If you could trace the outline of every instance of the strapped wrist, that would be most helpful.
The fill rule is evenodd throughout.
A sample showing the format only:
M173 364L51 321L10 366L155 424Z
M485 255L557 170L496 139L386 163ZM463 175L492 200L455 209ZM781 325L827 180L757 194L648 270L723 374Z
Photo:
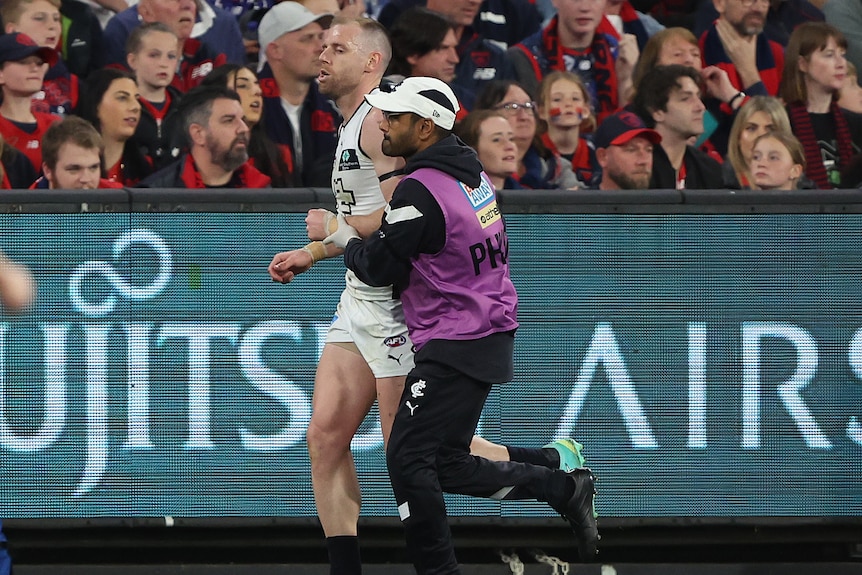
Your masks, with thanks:
M312 264L327 258L327 253L326 246L320 241L314 241L301 248L305 252L309 253L312 259Z

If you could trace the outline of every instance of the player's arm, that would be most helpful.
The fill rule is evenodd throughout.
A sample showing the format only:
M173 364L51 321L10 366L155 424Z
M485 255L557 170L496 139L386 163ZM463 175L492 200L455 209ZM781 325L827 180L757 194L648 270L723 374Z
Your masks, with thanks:
M383 134L378 126L382 118L380 110L374 109L365 117L360 133L360 145L362 150L373 161L383 195L387 203L391 202L393 193L403 175L404 159L400 157L393 157L385 155L382 150ZM378 220L378 228L380 223Z
M318 261L338 256L343 253L342 249L333 244L325 244L321 241L314 241L299 249L279 253L274 256L268 267L268 272L273 281L288 283L298 275L308 270Z
M380 184L381 191L386 202L390 202L395 188L401 179L404 160L400 157L391 157L382 153L383 133L379 130L380 112L376 109L365 116L360 133L360 148L373 162ZM335 231L334 214L328 210L316 209L309 211L306 221L306 225L309 238L313 240L321 240ZM368 214L364 215L350 215L346 217L347 222L356 230L362 238L367 238L380 227L385 207ZM340 255L340 251L331 255Z
M400 185L387 210L380 230L361 241L353 241L348 229L346 234L341 226L327 241L336 239L337 245L346 246L344 259L348 268L354 271L361 280L369 285L378 286L393 284L399 285L406 281L412 268L412 260L422 253L436 253L443 247L445 240L445 221L439 205L424 185L414 180L406 180Z
M381 118L379 110L375 109L365 116L360 132L360 148L373 162L383 196L387 204L391 201L393 193L403 174L404 160L400 157L392 157L385 155L382 151L383 134L379 128L379 123ZM373 233L380 228L385 208L381 208L370 214L364 215L352 215L346 217L347 222L354 227L362 238L367 238Z

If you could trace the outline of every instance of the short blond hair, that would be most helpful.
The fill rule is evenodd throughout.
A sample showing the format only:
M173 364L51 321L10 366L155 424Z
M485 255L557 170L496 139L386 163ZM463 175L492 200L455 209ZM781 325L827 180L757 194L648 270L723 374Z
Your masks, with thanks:
M2 5L0 5L0 20L2 20L4 26L10 24L18 24L21 17L28 7L35 0L2 0ZM62 0L46 0L59 10L61 7Z

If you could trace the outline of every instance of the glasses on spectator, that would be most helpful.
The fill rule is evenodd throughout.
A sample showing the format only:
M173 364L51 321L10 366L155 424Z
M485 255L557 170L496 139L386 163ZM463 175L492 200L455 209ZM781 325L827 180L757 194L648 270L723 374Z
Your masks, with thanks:
M502 110L505 114L516 115L519 111L523 110L529 113L536 114L537 104L532 101L522 103L516 102L505 102L496 106L495 109Z
M769 0L738 0L741 5L745 8L749 8L756 4L761 3L765 5L769 5Z

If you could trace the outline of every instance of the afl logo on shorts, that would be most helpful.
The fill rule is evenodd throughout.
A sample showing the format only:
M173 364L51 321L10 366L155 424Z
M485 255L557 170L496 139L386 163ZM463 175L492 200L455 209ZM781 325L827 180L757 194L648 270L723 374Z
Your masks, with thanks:
M384 340L384 345L391 348L396 348L404 345L407 341L406 337L402 335L398 336L390 337Z

